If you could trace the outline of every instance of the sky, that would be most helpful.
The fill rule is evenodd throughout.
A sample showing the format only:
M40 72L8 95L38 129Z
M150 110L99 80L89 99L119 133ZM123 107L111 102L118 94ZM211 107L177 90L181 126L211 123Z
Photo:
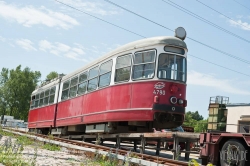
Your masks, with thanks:
M5 68L13 69L20 65L23 67L28 67L33 71L40 71L42 75L41 80L44 80L51 71L68 74L80 68L108 52L127 43L147 37L164 36L174 36L174 30L178 27L184 27L187 33L186 41L188 48L187 60L188 64L187 80L187 111L197 111L206 118L208 115L208 110L209 100L211 96L228 96L230 103L250 103L250 61L248 48L250 48L250 1L246 0L212 0L208 1L202 0L130 0L126 1L116 0L112 0L108 1L104 0L52 0L40 1L28 0L24 1L12 0L4 1L0 0L0 69ZM110 1L137 14L136 15L114 5ZM179 8L173 7L173 1ZM192 12L191 15L186 14Z

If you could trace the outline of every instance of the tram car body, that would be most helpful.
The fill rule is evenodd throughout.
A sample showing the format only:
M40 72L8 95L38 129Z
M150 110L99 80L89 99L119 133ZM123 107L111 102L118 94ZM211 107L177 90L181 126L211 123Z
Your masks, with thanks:
M106 133L139 132L147 132L152 131L152 128L162 129L178 127L183 124L186 104L186 74L187 68L186 63L187 47L183 38L176 36L174 37L157 37L144 39L127 44L109 53L88 65L70 74L53 80L37 88L31 95L31 105L28 120L28 128L32 130L37 129L44 133L52 132L60 134L64 134L72 132L83 133Z

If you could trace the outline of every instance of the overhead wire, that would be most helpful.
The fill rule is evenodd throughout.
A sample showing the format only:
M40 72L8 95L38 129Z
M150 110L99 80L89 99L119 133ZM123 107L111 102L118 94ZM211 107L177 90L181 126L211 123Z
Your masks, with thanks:
M56 2L60 3L73 9L83 13L97 19L107 23L116 27L122 29L126 31L134 34L141 37L146 38L145 36L141 35L139 35L139 34L129 30L117 25L102 19L98 17L83 11L72 6L57 0L54 1L58 1Z
M185 13L190 15L208 24L209 25L210 25L226 33L239 39L248 43L250 43L250 41L232 32L225 29L218 25L217 25L210 21L198 15L175 3L170 0L161 0L164 2L184 12ZM168 1L170 2L167 2Z
M213 8L202 2L198 0L196 0L196 1L204 6L205 6L210 9L218 13L232 21L237 24L241 26L243 26L248 29L250 29L250 27L247 26L243 24L238 22L226 15L222 13L217 10L216 10Z
M232 0L235 2L247 9L250 10L250 8L249 8L235 0Z
M209 48L216 51L221 53L225 55L238 60L245 63L250 64L250 61L244 59L234 55L228 53L217 48L216 48L204 43L190 37L186 37L189 39L193 41ZM133 14L150 22L161 27L171 31L174 32L173 30L161 24L147 18L132 11L117 4L109 0L103 0L109 3L126 11Z
M227 67L214 63L201 58L188 53L188 55L194 57L195 58L203 61L214 65L228 70L232 71L236 73L250 77L250 75L240 72L236 70L231 69Z
M75 10L79 11L85 14L93 17L104 22L119 28L131 33L141 37L143 38L147 38L144 36L134 32L121 27L109 22L105 20L101 19L98 17L92 15L88 13L76 8L72 6L61 2L57 0L54 1L56 1ZM194 57L195 58L203 61L214 65L225 69L228 70L232 71L236 73L250 77L250 75L243 73L240 72L226 67L217 64L204 59L190 54L187 55ZM170 30L172 31L171 28Z

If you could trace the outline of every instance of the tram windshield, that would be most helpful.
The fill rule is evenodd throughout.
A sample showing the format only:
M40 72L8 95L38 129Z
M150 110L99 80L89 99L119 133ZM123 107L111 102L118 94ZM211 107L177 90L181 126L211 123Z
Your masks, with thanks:
M164 53L159 55L158 70L158 78L163 79L177 80L178 81L186 82L186 59L185 57L171 54Z

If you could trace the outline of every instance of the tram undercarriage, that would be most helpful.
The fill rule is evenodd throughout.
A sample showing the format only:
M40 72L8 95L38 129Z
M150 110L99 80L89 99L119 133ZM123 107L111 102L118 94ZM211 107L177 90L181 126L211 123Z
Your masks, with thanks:
M85 134L106 133L123 133L148 132L152 132L154 128L158 130L163 129L168 129L177 127L182 125L184 119L184 115L178 114L172 114L164 112L156 112L154 115L154 120L152 121L134 121L112 122L100 123L90 124L86 124L74 125L58 127L54 128L51 126L50 128L46 128L30 129L31 132L41 133L43 134L62 135L67 135L82 134L87 133Z

